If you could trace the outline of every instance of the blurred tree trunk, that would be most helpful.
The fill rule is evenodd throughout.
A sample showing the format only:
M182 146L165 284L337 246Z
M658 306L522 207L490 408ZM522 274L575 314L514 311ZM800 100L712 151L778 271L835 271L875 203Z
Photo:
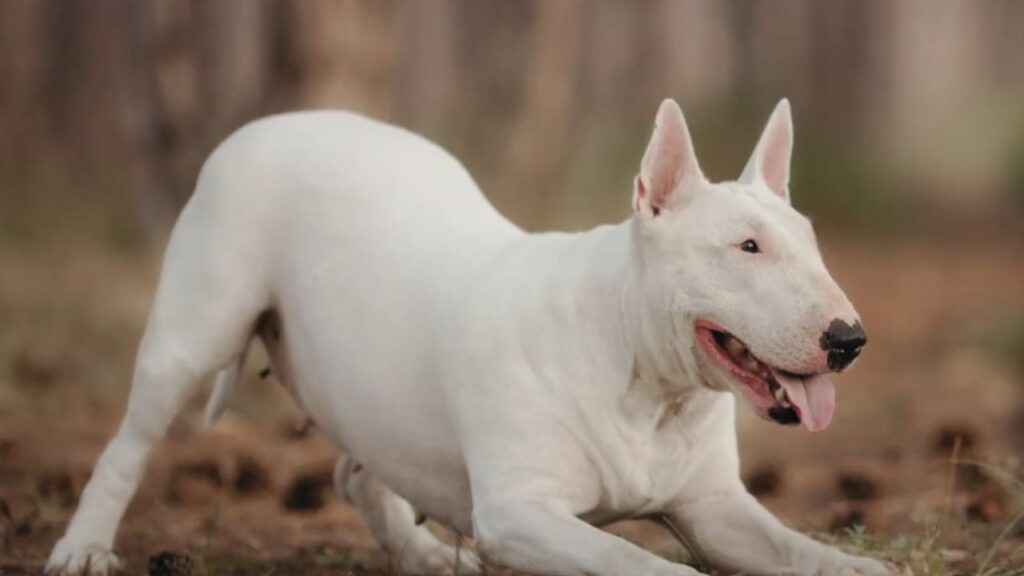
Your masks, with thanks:
M70 136L80 147L74 152L82 162L80 166L88 170L107 168L96 162L97 156L120 152L120 107L123 103L118 67L124 60L122 55L127 48L124 33L126 7L131 3L121 0L96 0L90 3L78 2L56 2L51 13L55 21L49 28L49 36L55 47L55 60L50 71L51 89L57 120L57 128L61 136Z
M652 48L650 77L660 82L654 89L656 101L668 96L680 97L685 105L704 106L726 95L736 76L737 49L730 26L728 6L721 2L680 2L676 0L660 0L651 15L652 40L656 43Z
M299 69L294 103L303 108L343 108L355 110L380 118L388 119L392 115L397 46L391 3L366 0L309 0L289 3L291 60Z
M750 27L747 43L748 58L743 73L747 75L746 83L767 87L774 97L788 97L798 101L811 100L812 91L811 61L814 56L811 14L815 0L779 0L769 3L751 3Z
M993 93L993 77L1000 75L993 65L996 61L989 22L995 4L952 0L907 0L885 5L881 16L888 26L880 34L880 48L886 55L880 83L874 86L881 95L880 111L873 119L878 140L878 156L901 173L927 175L932 181L930 186L919 186L917 192L926 193L929 203L938 200L955 209L963 218L969 213L978 214L993 201L1000 185L993 176L999 170L986 162L995 155L964 150L962 139L968 126L979 121L978 111L994 100L979 98L979 89ZM971 144L970 149L979 150L999 135L992 129L983 141ZM1022 29L1018 21L1017 34Z
M160 39L154 3L131 2L126 5L124 38L126 47L116 65L119 75L118 82L125 135L128 145L126 149L126 167L128 192L132 201L140 233L156 236L165 231L176 212L177 206L174 182L169 166L172 154L174 128L159 89L155 67L159 65L158 55L153 45Z
M985 38L984 15L986 9L983 3L967 3L954 0L905 0L886 5L884 20L890 24L885 34L879 34L888 55L887 85L882 91L889 100L886 122L900 122L899 128L929 124L952 110L968 104L974 87L984 82L987 67L978 65L986 55L981 40Z
M434 0L430 2L403 2L398 5L398 16L401 42L396 99L396 116L398 120L429 136L438 134L452 122L451 114L459 96L458 51L459 16L454 0Z
M270 61L269 28L269 6L265 0L203 0L195 2L195 21L200 32L199 37L200 78L204 104L204 123L214 139L218 140L241 123L257 115L266 97Z
M547 188L553 185L566 154L570 130L577 111L577 80L582 41L581 11L582 5L579 0L565 0L556 2L539 2L535 5L536 13L521 104L506 154L502 180L504 193L520 199L516 204L529 222L540 224L545 198L553 192Z
M46 74L48 70L49 51L46 42L45 27L48 23L47 5L43 2L2 1L0 5L0 75L3 79L0 83L0 133L5 134L0 146L6 152L8 148L21 147L37 143L30 141L39 139L39 129L44 127Z
M614 124L629 123L622 113L627 102L636 97L635 90L646 71L638 63L641 54L644 18L651 8L646 4L630 4L614 1L595 2L590 12L591 15L582 62L584 72L582 97L586 98L595 117L594 124L607 122Z

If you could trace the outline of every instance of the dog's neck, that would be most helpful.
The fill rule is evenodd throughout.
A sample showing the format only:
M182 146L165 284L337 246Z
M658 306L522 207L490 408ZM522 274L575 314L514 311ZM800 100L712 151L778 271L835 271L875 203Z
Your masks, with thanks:
M706 391L694 358L694 341L692 328L687 328L670 310L646 301L642 283L644 271L634 220L630 219L617 225L603 226L572 236L570 253L558 255L565 259L565 266L556 272L561 276L558 283L569 290L567 304L579 313L572 337L581 339L586 353L598 365L608 365L609 372L616 375L610 389L602 391L618 408L634 414L661 421L675 414L683 413L693 397Z

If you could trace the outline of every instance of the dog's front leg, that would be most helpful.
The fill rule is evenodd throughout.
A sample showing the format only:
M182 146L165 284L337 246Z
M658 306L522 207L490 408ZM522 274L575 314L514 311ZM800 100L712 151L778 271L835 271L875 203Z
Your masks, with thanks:
M885 565L873 559L848 555L837 549L825 545L786 527L740 486L726 492L710 495L687 503L669 515L695 543L705 560L720 568L752 575L835 576L883 576L892 573Z
M672 563L618 537L597 528L572 515L567 506L555 501L530 499L522 501L512 501L497 505L474 505L473 526L478 550L485 562L529 573L556 576L619 576L626 574L649 576L702 576L698 572L684 565Z

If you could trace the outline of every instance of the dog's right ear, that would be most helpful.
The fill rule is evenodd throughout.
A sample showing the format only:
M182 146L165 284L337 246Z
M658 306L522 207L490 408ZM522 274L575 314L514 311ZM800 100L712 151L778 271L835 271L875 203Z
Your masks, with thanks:
M653 133L641 163L641 169L634 182L633 206L637 213L647 217L656 217L663 211L680 204L687 188L696 182L703 181L704 177L698 164L689 131L681 110L673 99L665 99L659 107Z
M790 105L787 99L783 98L777 105L770 118L748 163L739 179L740 182L751 183L762 182L773 192L785 201L790 202L789 191L790 167L793 144L793 128Z

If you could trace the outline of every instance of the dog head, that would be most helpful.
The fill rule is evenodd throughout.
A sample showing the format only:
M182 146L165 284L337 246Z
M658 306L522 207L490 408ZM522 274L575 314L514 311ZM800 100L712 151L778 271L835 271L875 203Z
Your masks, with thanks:
M664 317L660 338L672 343L664 348L683 362L702 384L717 389L732 389L747 399L760 416L785 424L803 423L811 432L823 429L830 423L834 409L834 387L826 374L844 369L857 357L866 340L857 312L825 268L810 221L791 207L788 187L793 133L789 103L784 100L776 107L741 177L737 181L710 183L701 172L684 117L675 101L665 100L658 111L655 128L634 184L633 225L644 314L648 317Z

